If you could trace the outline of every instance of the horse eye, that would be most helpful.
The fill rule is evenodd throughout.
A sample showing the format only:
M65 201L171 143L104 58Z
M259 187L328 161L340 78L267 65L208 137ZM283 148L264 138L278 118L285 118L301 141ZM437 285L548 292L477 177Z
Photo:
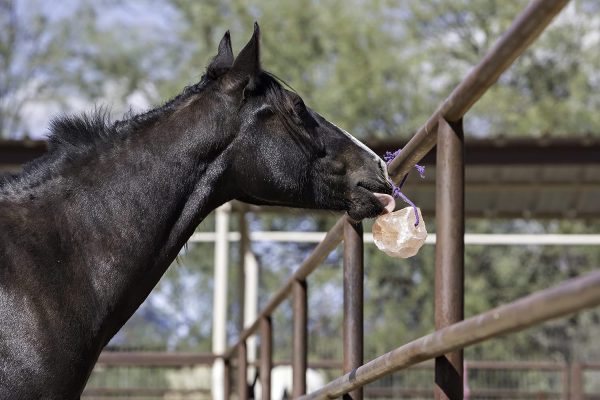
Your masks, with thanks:
M275 110L270 106L266 105L264 106L263 106L256 111L256 115L259 117L266 118L275 115Z

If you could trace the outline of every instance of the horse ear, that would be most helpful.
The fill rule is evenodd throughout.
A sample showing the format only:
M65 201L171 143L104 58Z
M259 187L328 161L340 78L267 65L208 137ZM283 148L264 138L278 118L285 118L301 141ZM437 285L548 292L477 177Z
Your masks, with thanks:
M260 31L258 23L254 22L254 31L250 40L240 52L233 63L228 75L230 76L232 86L237 87L242 85L247 88L253 88L256 79L261 72L260 59Z
M212 60L207 69L207 73L208 77L213 79L217 78L222 75L230 69L234 61L233 53L231 43L230 36L230 32L227 30L219 44L218 49L217 55Z

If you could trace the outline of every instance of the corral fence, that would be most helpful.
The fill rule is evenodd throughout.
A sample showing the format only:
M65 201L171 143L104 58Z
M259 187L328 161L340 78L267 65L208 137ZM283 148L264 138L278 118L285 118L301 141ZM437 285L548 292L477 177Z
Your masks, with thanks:
M211 368L216 357L211 354L156 352L103 352L82 398L86 400L117 399L163 399L198 400L211 398L210 382ZM600 391L592 388L600 375L600 363L567 363L542 361L467 361L465 367L467 392L464 398L489 399L600 399ZM402 373L409 376L409 380L391 375L377 384L365 387L365 395L371 398L392 398L425 399L433 397L433 390L429 382L434 373L434 363L426 362L412 366ZM308 367L316 370L329 371L343 370L343 363L335 360L321 360L308 363ZM274 366L291 364L288 360L273 362Z
M462 117L513 62L538 36L569 0L535 0L518 16L509 29L416 133L389 166L390 178L396 183L436 145L436 224L437 228L435 294L435 319L436 331L397 348L364 364L363 351L363 225L342 217L289 279L272 297L253 323L241 332L236 343L220 356L224 366L224 398L229 399L232 385L231 371L235 361L237 372L237 399L244 400L249 396L246 385L248 365L247 340L257 332L260 337L259 368L264 400L269 398L273 362L271 317L280 304L291 295L293 299L293 337L292 342L293 398L311 399L344 398L363 399L363 385L427 360L435 359L434 390L436 399L463 399L463 348L504 334L517 331L600 304L600 270L565 282L555 287L540 291L470 318L463 320L464 256L464 149ZM307 278L343 240L343 259L344 316L343 329L343 375L313 393L306 394L307 346Z

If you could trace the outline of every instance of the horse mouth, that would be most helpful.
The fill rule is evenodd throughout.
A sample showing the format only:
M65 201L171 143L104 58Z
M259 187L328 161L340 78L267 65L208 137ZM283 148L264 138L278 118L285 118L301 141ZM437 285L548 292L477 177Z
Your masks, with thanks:
M373 194L378 200L385 210L384 213L390 213L394 211L396 205L395 200L391 195L383 193L373 193Z
M390 194L392 188L388 185L372 185L358 184L351 196L347 212L350 218L357 221L367 218L373 218L383 214L389 213L393 211L395 207L395 199Z

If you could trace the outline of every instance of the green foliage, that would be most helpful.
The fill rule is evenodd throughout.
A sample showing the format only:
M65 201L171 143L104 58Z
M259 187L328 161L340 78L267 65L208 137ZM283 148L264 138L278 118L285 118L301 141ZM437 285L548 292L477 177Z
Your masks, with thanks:
M129 109L134 96L157 102L156 83L172 78L171 72L180 58L182 43L172 34L178 31L171 26L162 25L151 19L126 18L127 16L149 10L160 3L165 19L176 12L161 0L141 0L125 4L110 1L96 2L85 0L57 6L38 0L0 0L0 24L3 28L0 38L0 137L18 138L31 135L39 138L47 132L49 120L54 114L93 109L94 105L105 105L118 116Z
M122 5L116 2L94 3L86 0L60 18L49 19L43 7L29 7L27 13L15 14L16 2L5 0L1 4L7 29L0 37L0 113L4 135L24 132L22 117L24 105L32 101L52 104L57 102L64 109L73 108L73 97L90 102L109 101L117 112L125 110L132 94L137 94L154 104L175 95L186 85L199 80L224 31L230 28L235 48L239 50L248 39L253 20L258 20L262 26L264 66L291 84L320 113L360 137L408 136L418 128L450 91L483 56L527 4L525 0L501 3L496 0L453 0L426 2L412 0L400 3L381 0L336 0L328 2L303 2L260 0L250 6L240 0L192 2L177 0L139 0ZM509 70L475 107L466 120L466 133L477 137L493 135L596 134L599 126L600 84L597 75L600 64L594 2L579 0L572 3L531 48ZM140 21L122 16L137 13L155 17ZM161 14L149 10L161 9Z

